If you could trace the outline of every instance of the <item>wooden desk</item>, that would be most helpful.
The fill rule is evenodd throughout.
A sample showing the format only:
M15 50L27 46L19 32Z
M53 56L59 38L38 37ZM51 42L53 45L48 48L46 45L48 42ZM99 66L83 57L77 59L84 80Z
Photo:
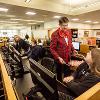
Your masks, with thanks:
M85 92L74 100L100 100L100 82Z
M3 81L5 89L7 96L8 99L6 100L18 100L13 89L10 78L8 75L3 61L1 55L0 56L0 70L2 74Z

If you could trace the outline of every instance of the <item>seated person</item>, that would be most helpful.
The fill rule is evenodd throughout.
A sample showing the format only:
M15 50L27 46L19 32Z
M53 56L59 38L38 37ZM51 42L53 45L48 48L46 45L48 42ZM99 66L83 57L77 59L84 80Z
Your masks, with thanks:
M40 40L42 39L38 39L38 45L43 45L42 41Z
M25 40L28 44L29 42L28 38L29 40L29 35L27 34L26 33L24 41Z
M79 64L79 62L77 63L76 64L79 65L78 67L74 73L70 76L64 78L63 81L67 85L69 90L73 93L74 93L75 98L76 97L80 95L87 90L99 82L100 82L100 49L94 48L96 49L92 49L89 53L87 53L86 59L85 57L85 61L80 61L80 65ZM71 63L72 65L72 62Z
M36 61L37 61L41 58L42 58L44 54L43 47L41 45L37 45L37 43L35 39L34 41L32 41L31 53L30 53L29 57L30 57Z
M21 53L23 48L24 52L28 52L30 48L30 45L24 40L19 36L17 35L14 36L15 44L14 46L17 51Z

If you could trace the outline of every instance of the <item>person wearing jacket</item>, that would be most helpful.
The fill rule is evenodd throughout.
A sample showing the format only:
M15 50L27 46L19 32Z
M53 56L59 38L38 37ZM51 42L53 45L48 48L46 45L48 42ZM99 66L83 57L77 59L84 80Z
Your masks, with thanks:
M24 52L28 52L30 50L30 46L24 39L23 40L20 36L16 35L14 36L15 44L14 46L17 51L21 53L21 52L23 48Z
M100 82L100 49L94 48L96 49L92 49L89 53L88 52L86 57L85 60L86 61L80 62L80 64L74 73L70 76L64 78L63 81L64 82L65 82L68 87L68 91L69 89L74 95L76 97L80 95L87 90L99 82Z
M75 51L73 46L72 43L72 36L71 31L68 27L68 23L69 21L67 17L61 17L59 20L59 27L56 31L52 33L50 46L50 50L55 60L56 69L57 73L57 79L60 81L62 81L62 73L65 73L69 75L70 71L70 68L65 66L64 64L66 63L67 64L69 62L70 58L72 52Z

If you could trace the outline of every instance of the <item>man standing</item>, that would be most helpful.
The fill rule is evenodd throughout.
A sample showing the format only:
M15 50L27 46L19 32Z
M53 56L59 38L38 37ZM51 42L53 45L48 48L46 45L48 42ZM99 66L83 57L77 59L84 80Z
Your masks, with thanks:
M50 50L55 59L56 70L57 72L57 79L60 81L62 81L62 76L63 72L65 76L65 74L68 75L70 74L70 70L69 66L64 65L67 64L69 62L71 54L72 53L75 51L72 44L72 36L71 31L72 30L68 29L68 23L69 21L67 17L61 17L59 20L59 27L56 31L52 33L50 46Z

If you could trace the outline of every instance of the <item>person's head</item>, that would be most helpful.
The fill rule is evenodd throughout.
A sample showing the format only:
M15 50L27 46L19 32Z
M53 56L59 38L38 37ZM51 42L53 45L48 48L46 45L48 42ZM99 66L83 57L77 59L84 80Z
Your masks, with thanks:
M26 39L27 39L28 41L29 37L26 33L25 38Z
M91 71L92 72L97 75L100 76L100 49L95 48L93 49L88 53L87 54L86 59L85 57L86 62L90 65L91 69L90 67Z
M32 40L32 46L33 46L37 45L37 41L35 40L36 39Z
M22 38L20 36L16 35L14 37L15 42L17 42Z
M38 43L41 43L41 39L38 39Z
M66 30L68 27L68 23L69 21L67 17L61 17L59 20L59 25L62 30Z

